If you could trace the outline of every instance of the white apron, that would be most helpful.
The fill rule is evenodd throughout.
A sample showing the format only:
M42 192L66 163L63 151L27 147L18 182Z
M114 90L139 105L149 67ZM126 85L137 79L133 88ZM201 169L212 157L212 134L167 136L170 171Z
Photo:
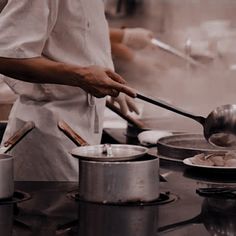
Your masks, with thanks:
M94 98L81 89L69 86L42 84L32 84L4 77L5 82L20 96L15 103L11 112L8 125L3 140L7 138L27 121L34 121L36 126L24 139L19 142L11 152L15 158L15 180L48 181L78 181L78 160L72 157L68 152L76 146L57 127L58 120L63 119L90 144L98 144L101 138L103 115L106 100ZM0 14L0 57L27 58L37 57L42 55L53 60L82 66L99 65L113 69L110 47L108 27L104 14L103 0L19 0L9 0Z

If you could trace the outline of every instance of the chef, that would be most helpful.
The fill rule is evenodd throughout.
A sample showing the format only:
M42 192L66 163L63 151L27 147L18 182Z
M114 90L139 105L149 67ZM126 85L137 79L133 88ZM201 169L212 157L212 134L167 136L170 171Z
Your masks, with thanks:
M5 75L4 80L18 96L10 114L7 128L3 140L4 141L27 121L35 121L35 128L20 142L14 148L11 153L15 159L15 179L22 181L26 180L37 181L76 181L78 177L78 161L68 153L75 146L57 127L58 120L64 120L90 144L98 144L101 138L103 115L105 104L105 96L117 97L121 92L135 98L135 91L127 86L123 78L114 72L111 56L110 41L122 42L128 45L136 42L135 37L139 44L147 43L149 35L145 30L140 33L140 29L111 30L109 35L109 29L105 18L103 0L32 0L7 0L0 14L0 73Z

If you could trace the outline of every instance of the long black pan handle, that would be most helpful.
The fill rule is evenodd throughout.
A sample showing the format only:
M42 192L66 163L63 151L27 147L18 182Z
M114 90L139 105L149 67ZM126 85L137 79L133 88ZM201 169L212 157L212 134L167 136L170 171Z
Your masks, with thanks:
M106 107L107 107L112 111L118 115L129 123L136 127L140 129L144 129L145 128L145 124L141 121L132 117L132 116L124 114L120 111L120 109L115 106L115 105L108 101L106 101Z
M181 109L174 106L166 102L159 99L154 99L150 97L145 96L141 94L137 93L136 96L138 98L145 101L158 106L174 112L184 116L192 119L203 125L205 124L205 120L207 120L203 117L194 115Z

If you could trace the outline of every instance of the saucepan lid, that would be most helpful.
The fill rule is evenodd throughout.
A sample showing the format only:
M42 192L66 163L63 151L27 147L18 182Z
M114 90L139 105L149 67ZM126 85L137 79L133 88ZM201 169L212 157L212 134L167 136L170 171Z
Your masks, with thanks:
M148 153L148 148L136 145L114 144L105 144L101 145L83 146L82 146L74 148L71 152L72 155L77 158L86 160L95 161L121 161L134 160L139 158L143 156Z

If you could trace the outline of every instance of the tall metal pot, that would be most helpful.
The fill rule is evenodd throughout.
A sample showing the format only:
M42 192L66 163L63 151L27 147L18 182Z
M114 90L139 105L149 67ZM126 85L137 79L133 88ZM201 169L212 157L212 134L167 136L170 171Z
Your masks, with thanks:
M127 161L107 162L91 161L79 159L79 199L87 201L107 204L112 203L119 204L131 202L149 202L158 199L159 195L159 159L155 156L148 156L139 160Z

